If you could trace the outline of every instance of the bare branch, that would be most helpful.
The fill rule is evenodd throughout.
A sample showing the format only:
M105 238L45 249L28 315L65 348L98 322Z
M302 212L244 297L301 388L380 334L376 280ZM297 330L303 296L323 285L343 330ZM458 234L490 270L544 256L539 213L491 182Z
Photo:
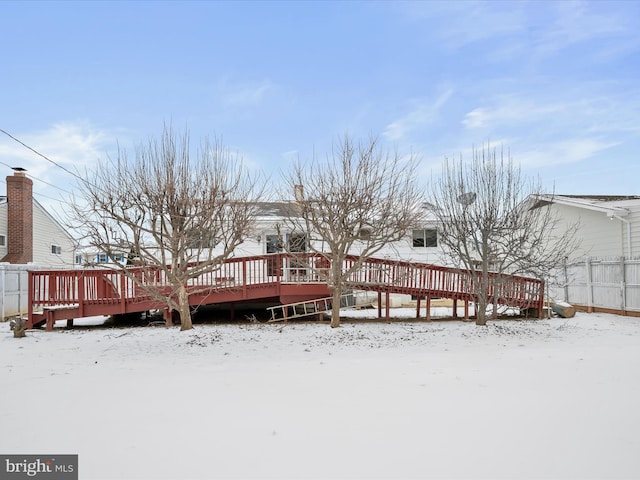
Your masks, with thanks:
M308 236L310 249L325 256L329 268L320 270L318 274L325 277L334 296L331 326L339 326L339 300L343 291L349 288L348 277L355 271L361 268L364 262L387 245L405 238L408 231L421 223L424 215L422 200L423 195L416 182L415 171L416 157L401 158L397 152L390 153L381 149L376 138L371 138L368 142L356 143L346 135L335 144L331 155L323 162L314 157L309 163L297 163L285 180L290 190L298 192L291 214L287 220L289 228L295 231L305 232ZM343 261L348 254L356 254L360 257L348 269L343 271Z
M150 295L166 304L168 309L180 311L182 330L191 328L188 295L195 292L194 280L202 275L216 270L252 231L256 213L255 204L261 192L256 179L247 174L239 159L218 141L204 140L193 153L188 133L178 134L166 126L161 137L138 147L133 159L129 159L126 151L119 149L116 159L101 163L93 174L85 179L79 191L79 199L74 204L75 229L84 233L84 243L109 257L124 256L128 261L110 263L108 267L118 269L133 280ZM131 264L143 270L143 279L160 273L166 280L165 284L155 287L141 280L140 274L132 271Z
M466 165L461 158L457 161L445 159L441 178L433 182L430 202L436 206L435 212L441 225L441 241L452 263L471 271L477 281L473 282L478 301L477 310L477 324L486 324L486 308L490 292L496 290L501 275L489 275L489 270L501 274L522 274L544 279L576 248L579 242L576 234L579 225L561 225L559 218L549 206L550 202L542 201L544 192L539 181L523 178L519 167L515 166L509 154L501 150L498 157L496 150L487 145L475 150L472 161ZM494 314L497 301L493 298Z

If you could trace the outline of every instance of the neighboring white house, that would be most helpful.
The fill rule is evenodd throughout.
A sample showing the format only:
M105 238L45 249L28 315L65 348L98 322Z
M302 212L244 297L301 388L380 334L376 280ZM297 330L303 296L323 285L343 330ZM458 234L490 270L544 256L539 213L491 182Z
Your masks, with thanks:
M76 266L89 266L93 267L102 265L106 266L118 263L119 264L126 264L127 260L127 257L125 253L110 256L105 253L99 252L94 248L85 246L78 246L75 252L74 262Z
M625 257L630 258L640 256L640 196L555 195L542 197L543 201L550 202L562 221L559 228L578 222L580 226L579 235L581 242L581 247L572 254L570 258L591 257L603 258L616 257Z
M244 241L236 250L235 256L259 255L284 251L306 251L310 250L305 232L292 231L288 228L285 220L293 207L293 203L281 202L260 202L258 206L255 234ZM441 264L445 261L439 239L439 234L436 220L434 215L427 212L425 224L417 225L415 229L406 232L406 236L403 240L388 245L374 255L379 258L388 258L418 262ZM315 242L314 249L321 252L325 250L321 242ZM359 253L356 249L353 254Z
M561 219L559 229L579 222L579 236L582 242L580 247L569 258L594 257L640 257L640 196L582 196L556 195L539 197L543 205L549 202ZM260 255L285 251L310 251L306 232L289 230L286 219L291 213L293 202L260 202L254 231L234 252L235 257ZM443 265L450 263L443 249L437 219L426 206L427 210L425 223L407 231L405 239L386 246L374 256L378 257ZM91 249L77 252L75 263L93 265L125 261L124 257L112 259ZM313 248L319 251L324 251L322 243L317 241Z
M286 202L261 202L257 204L258 211L253 234L249 235L234 251L234 257L255 256L283 252L302 252L311 251L308 236L303 231L291 231L286 220L291 214L294 203ZM409 261L444 265L446 261L440 241L437 223L434 215L427 211L425 222L414 229L407 231L404 239L386 246L374 256L378 258L388 258ZM75 260L76 266L86 266L90 267L103 266L108 267L113 264L127 262L126 255L122 255L117 258L113 258L90 247L79 247L76 253ZM321 252L326 250L321 241L313 244L314 249ZM359 254L356 244L353 254Z
M33 199L32 182L21 169L17 169L13 176L6 177L7 185L7 196L0 196L0 263L21 264L35 263L39 266L55 268L73 266L75 245L74 239L37 200Z

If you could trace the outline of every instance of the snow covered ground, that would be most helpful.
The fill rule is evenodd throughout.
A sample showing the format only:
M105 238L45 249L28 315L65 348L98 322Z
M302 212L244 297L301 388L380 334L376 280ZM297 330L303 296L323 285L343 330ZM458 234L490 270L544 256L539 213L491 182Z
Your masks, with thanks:
M80 479L339 478L640 478L640 319L607 315L578 313L574 319L496 321L484 328L462 321L372 323L347 321L339 330L315 323L200 325L188 333L162 327L29 331L26 339L14 339L7 323L0 324L0 452L22 454L79 453ZM412 309L392 315L415 315Z

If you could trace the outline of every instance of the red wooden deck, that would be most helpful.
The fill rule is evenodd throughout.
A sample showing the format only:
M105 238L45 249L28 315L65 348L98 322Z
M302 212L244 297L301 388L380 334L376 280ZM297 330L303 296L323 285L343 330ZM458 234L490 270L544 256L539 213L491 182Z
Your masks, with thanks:
M52 329L55 321L101 315L124 314L164 308L163 304L154 299L140 287L140 283L161 290L168 288L163 273L159 271L151 275L134 266L129 271L136 276L136 280L115 270L105 269L51 270L35 270L29 272L29 300L28 325L29 329L46 322L47 329ZM330 296L330 291L320 275L327 263L323 257L311 254L303 255L272 254L262 256L235 258L224 263L214 272L202 275L189 284L190 304L194 305L274 302L285 304ZM474 279L469 271L427 264L368 258L363 267L349 276L349 287L358 290L376 291L380 294L403 293L427 298L427 306L430 298L437 297L464 301L465 305L476 300L472 286ZM495 287L489 294L489 301L518 307L535 308L542 313L544 285L540 280L517 276L501 276ZM356 261L358 257L348 257L344 263L345 272Z

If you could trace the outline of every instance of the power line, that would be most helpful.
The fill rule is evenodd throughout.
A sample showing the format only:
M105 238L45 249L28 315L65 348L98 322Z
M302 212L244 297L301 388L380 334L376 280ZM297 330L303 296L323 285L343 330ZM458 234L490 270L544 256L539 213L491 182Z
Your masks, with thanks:
M27 174L27 176L33 179L50 186L59 190L65 193L72 195L72 192L70 192L58 186L38 178L30 174ZM10 168L15 168L10 165L4 162L0 161L0 165L1 164Z
M84 181L84 179L75 173L44 155L15 137L4 130L0 128L0 132L4 134L15 141L34 153L39 156L66 172L70 174L79 180Z

